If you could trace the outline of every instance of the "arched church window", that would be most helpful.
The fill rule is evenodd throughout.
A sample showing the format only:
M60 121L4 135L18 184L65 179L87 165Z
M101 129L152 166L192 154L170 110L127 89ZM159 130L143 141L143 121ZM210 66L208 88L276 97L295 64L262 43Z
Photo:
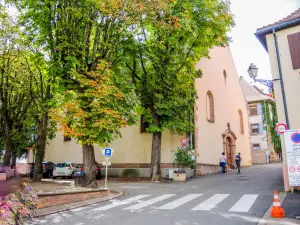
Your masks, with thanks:
M240 133L243 134L244 134L244 127L243 118L243 114L241 110L238 111L239 117L239 123Z
M206 97L206 106L207 116L207 120L212 123L216 122L215 121L214 104L214 99L212 94L211 91L208 91Z

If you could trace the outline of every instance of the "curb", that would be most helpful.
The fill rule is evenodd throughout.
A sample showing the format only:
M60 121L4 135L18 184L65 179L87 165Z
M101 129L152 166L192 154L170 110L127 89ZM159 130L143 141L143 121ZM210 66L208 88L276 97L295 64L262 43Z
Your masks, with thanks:
M260 220L257 225L268 225L268 221L272 218L271 215L271 210L273 206L273 202L271 205L264 215ZM288 193L282 192L279 193L280 198L281 206L283 202L287 194Z
M34 217L36 218L52 214L60 212L67 211L73 209L82 207L93 204L97 203L111 200L117 198L121 197L124 193L120 191L113 190L109 190L115 193L118 193L115 195L110 195L105 197L95 198L94 199L77 202L56 206L48 207L43 209L39 209Z
M48 196L62 195L71 194L85 193L94 192L109 191L106 189L100 188L102 189L94 189L82 190L78 190L63 192L51 192L37 193L37 195L41 197ZM113 192L112 189L111 191Z

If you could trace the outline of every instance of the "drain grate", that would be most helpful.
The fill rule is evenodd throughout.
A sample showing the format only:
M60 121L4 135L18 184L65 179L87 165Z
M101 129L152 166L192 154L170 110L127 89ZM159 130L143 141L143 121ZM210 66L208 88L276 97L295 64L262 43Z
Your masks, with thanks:
M249 180L249 178L239 178L236 180Z

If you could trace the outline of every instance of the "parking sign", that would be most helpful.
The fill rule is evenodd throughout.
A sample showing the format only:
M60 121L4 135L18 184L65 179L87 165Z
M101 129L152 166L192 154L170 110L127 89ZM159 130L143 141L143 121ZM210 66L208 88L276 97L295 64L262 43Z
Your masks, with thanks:
M104 154L104 156L109 157L113 156L112 155L112 151L113 152L112 148L105 148L103 152Z

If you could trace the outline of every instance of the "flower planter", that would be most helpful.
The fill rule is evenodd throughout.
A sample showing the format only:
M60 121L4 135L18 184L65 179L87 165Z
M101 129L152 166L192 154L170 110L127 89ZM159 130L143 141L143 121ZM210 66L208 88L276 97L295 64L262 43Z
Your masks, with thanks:
M173 180L178 182L182 182L186 181L186 173L174 173L173 176Z
M0 181L6 181L6 173L0 173Z

